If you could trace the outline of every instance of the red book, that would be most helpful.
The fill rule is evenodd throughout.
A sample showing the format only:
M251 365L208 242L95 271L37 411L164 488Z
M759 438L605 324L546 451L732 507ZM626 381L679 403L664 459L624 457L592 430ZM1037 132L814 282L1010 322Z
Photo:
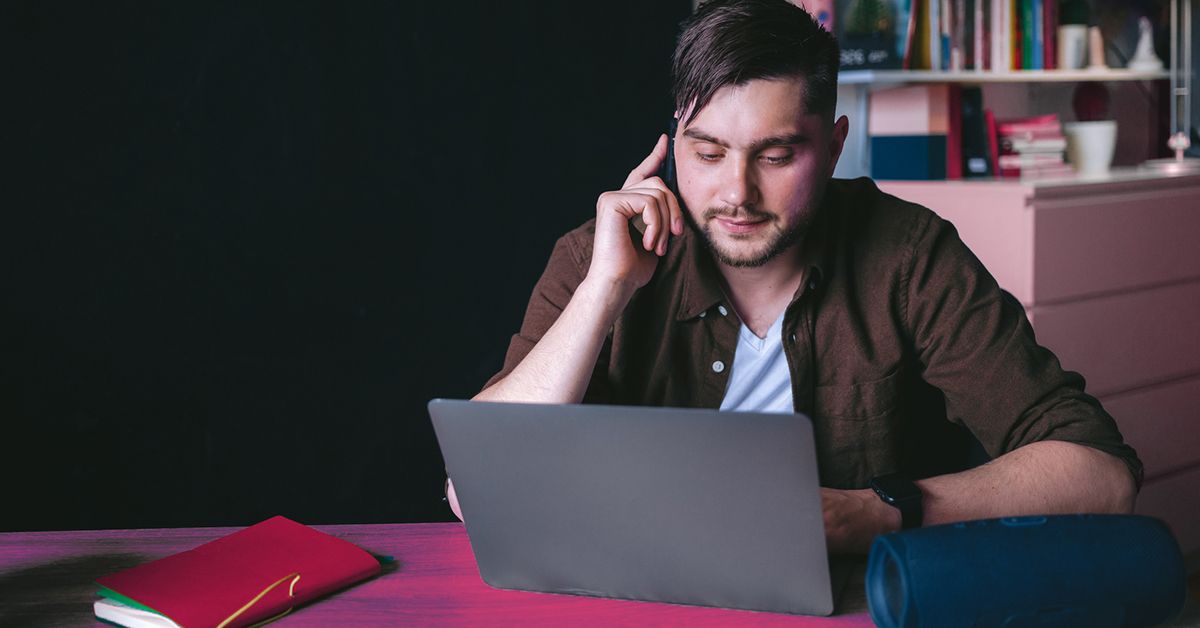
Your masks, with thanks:
M1055 136L1061 135L1061 126L1057 114L1044 114L1044 115L998 122L998 131L1001 136L1022 135L1028 135L1032 137L1038 137L1050 135Z
M127 623L124 619L156 613L182 626L245 626L277 617L308 601L328 594L380 573L379 560L353 544L278 516L190 550L100 578L103 599L96 602L97 616L115 623ZM117 613L128 608L129 614L113 616L114 608Z
M993 173L999 176L999 152L996 122L993 111L989 109L984 110L990 160Z
M963 127L962 87L956 83L949 86L948 109L948 129L946 143L947 150L946 161L946 179L963 179Z
M1054 0L1046 0L1043 4L1043 39L1044 43L1043 50L1044 55L1043 62L1043 68L1047 70L1056 69L1057 28L1058 24L1058 2Z
M904 53L902 63L902 69L906 70L913 69L913 60L915 41L917 38L917 27L919 10L919 3L913 3L909 12L906 33Z
M1012 60L1012 68L1015 70L1027 69L1024 64L1023 12L1019 9L1021 0L1001 0L1012 3L1012 28L1011 35L1013 59Z

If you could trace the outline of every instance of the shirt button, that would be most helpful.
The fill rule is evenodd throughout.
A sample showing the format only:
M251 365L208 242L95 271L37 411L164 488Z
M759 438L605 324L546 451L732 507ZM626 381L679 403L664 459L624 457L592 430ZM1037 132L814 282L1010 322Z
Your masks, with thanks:
M723 316L725 316L728 314L728 310L722 305L719 305L718 308L719 313Z
M716 373L722 373L725 369L725 364L720 360L712 362L712 370Z

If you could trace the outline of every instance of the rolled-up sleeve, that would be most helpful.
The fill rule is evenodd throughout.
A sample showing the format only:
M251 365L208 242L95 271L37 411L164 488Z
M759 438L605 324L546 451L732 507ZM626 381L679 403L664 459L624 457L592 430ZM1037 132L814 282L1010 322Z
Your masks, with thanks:
M558 319L586 275L590 260L590 245L594 230L594 223L590 222L562 237L556 242L544 271L532 291L519 332L511 338L502 369L488 380L483 388L488 388L505 377L516 368ZM583 401L590 403L601 403L607 401L607 364L611 349L611 336L606 339Z
M1049 439L1083 444L1123 459L1140 489L1144 469L1134 450L1124 442L1113 418L1086 391L1083 376L1063 369L1053 352L1038 344L1021 304L1002 290L980 262L963 243L951 224L929 213L927 219L915 223L908 266L905 315L923 371L923 378L945 394L947 418L968 428L993 458L1030 443Z

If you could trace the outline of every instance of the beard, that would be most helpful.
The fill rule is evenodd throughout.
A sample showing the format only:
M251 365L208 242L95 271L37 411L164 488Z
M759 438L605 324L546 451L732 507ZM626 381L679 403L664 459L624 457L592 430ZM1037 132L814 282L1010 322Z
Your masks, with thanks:
M740 268L752 268L761 267L798 243L806 233L813 212L809 211L802 212L795 223L787 226L780 225L780 219L775 215L749 207L741 207L731 211L727 209L710 208L704 211L701 217L703 221L702 225L693 225L702 236L704 243L717 260L726 266ZM715 217L737 217L766 222L764 233L751 236L725 236L739 242L748 243L761 242L755 249L747 251L737 251L716 240L712 231L711 223ZM689 212L683 212L690 222L692 219Z

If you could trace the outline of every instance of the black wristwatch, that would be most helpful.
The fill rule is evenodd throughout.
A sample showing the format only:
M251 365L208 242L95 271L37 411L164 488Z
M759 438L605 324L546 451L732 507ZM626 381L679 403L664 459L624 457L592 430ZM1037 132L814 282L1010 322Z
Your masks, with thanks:
M870 486L882 501L896 508L900 511L902 519L902 529L916 528L922 526L923 516L922 491L911 480L898 474L889 474L874 478L870 481Z

